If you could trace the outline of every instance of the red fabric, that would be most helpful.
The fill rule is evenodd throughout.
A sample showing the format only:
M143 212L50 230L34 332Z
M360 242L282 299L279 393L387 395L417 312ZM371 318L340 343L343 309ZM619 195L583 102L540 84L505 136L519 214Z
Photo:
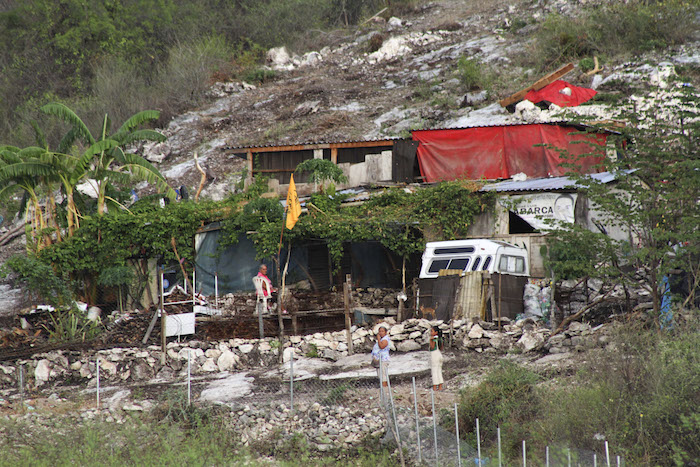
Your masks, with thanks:
M433 182L463 178L474 180L483 178L488 179L507 179L518 173L524 172L528 177L563 176L571 170L558 166L563 161L556 149L536 145L543 144L566 150L573 155L580 155L594 151L595 147L584 143L574 143L574 141L594 141L598 144L605 144L606 136L601 134L591 135L579 134L575 127L543 124L483 127L461 129L429 130L413 131L413 139L420 142L417 155L421 174L426 182ZM603 160L599 157L587 157L576 161L581 173L593 173L603 170L594 166Z
M543 101L547 101L555 104L561 107L570 107L577 106L593 98L598 93L595 90L576 86L562 80L557 80L537 91L530 91L525 95L524 99L537 103ZM562 94L560 91L568 87L571 91L571 95Z

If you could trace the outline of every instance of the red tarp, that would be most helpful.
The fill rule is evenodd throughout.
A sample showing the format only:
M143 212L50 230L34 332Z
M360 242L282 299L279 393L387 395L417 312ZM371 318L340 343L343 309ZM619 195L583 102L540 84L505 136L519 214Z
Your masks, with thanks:
M595 90L576 86L562 80L557 80L537 91L531 90L525 95L524 99L536 103L543 101L547 101L555 104L561 107L570 107L577 106L593 98L598 93ZM561 92L566 88L570 89L571 95Z
M421 174L426 182L433 182L463 178L474 180L483 178L488 179L507 179L523 171L528 177L562 176L571 170L558 166L563 161L556 149L534 145L543 144L566 150L573 155L580 155L600 149L585 143L574 143L574 141L594 141L598 144L605 144L606 136L602 134L591 135L579 134L575 127L544 124L530 124L507 126L481 127L462 129L426 130L412 131L413 139L420 142L417 151L417 155ZM582 173L593 173L603 170L592 167L603 160L599 157L587 157L576 161Z

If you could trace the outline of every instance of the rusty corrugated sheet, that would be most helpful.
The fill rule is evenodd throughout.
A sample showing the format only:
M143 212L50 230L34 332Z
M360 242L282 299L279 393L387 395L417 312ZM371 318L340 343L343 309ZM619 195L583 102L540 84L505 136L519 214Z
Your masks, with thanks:
M484 281L484 277L489 272L480 271L466 272L460 279L460 286L455 299L454 318L457 319L472 319L470 318L485 319L482 315L484 292L482 285Z

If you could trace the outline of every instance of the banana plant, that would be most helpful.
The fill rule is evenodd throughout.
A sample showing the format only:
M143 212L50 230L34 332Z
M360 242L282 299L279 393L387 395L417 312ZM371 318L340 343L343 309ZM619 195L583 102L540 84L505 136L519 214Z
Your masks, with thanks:
M132 144L141 141L152 141L161 142L165 140L165 136L156 131L148 129L137 129L142 125L157 120L160 112L153 110L148 110L140 112L127 119L116 132L111 133L111 122L107 114L102 120L98 137L93 136L85 123L70 108L60 103L51 103L42 107L40 111L61 119L70 125L70 129L59 144L59 152L66 154L73 148L80 146L83 150L78 152L69 185L75 186L80 181L87 179L94 179L97 186L97 213L102 216L106 211L107 189L110 184L127 184L136 179L155 184L158 189L165 192L169 198L174 199L175 193L162 175L152 164L142 157L127 150Z

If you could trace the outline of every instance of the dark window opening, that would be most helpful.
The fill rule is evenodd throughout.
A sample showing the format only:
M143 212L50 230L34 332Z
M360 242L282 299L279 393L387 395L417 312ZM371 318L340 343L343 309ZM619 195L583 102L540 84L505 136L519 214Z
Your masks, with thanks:
M433 254L440 255L449 254L453 254L474 253L474 247L453 247L451 248L436 248Z
M450 261L448 270L449 269L456 269L463 270L467 267L469 260L469 258L460 258L458 259L454 259Z
M477 271L480 263L481 261L481 257L476 257L474 262L472 266L472 271Z
M482 269L484 271L488 270L488 268L492 260L492 258L491 256L487 256L483 264Z
M539 232L533 226L524 220L519 216L511 211L509 211L509 234L517 234Z
M431 273L436 273L443 269L447 269L447 266L449 262L450 261L446 259L444 260L436 260L432 262L429 268L428 272Z

